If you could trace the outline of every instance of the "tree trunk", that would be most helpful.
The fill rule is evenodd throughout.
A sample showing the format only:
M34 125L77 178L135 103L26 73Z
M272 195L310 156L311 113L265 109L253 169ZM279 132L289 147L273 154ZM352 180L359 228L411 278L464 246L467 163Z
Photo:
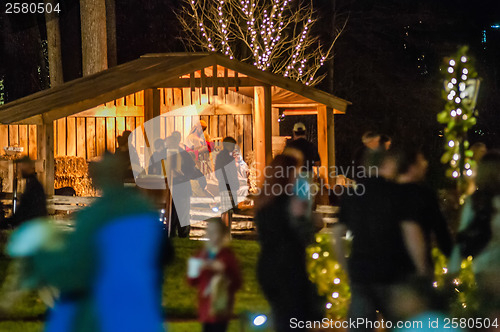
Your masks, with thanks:
M101 71L107 69L107 44L106 21L106 11L105 0L80 0L81 29L82 43L82 70L84 76L93 74Z
M328 92L332 94L334 93L334 63L335 59L334 54L334 49L332 49L332 53L333 55L331 59L328 64ZM337 7L336 0L332 0L332 18L331 25L330 38L335 38L337 33L336 26Z
M46 12L45 17L47 34L48 52L49 71L50 81L50 86L53 87L64 83L63 72L62 60L61 45L61 39L58 13L53 11L51 12ZM53 9L56 4L56 0L45 0L45 4L50 3Z
M116 9L115 0L105 0L106 10L106 18L107 40L107 53L108 67L112 67L117 65L117 51L116 28Z

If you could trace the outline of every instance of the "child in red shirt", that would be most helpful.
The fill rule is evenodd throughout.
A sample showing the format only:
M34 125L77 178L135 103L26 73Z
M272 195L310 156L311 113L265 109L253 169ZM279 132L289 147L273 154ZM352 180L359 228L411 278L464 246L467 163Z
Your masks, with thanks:
M234 303L234 297L237 290L241 287L242 281L241 274L237 260L232 250L227 246L228 240L228 229L224 224L220 218L213 218L208 223L206 233L208 240L204 249L189 259L188 266L188 282L193 286L198 288L199 319L203 324L203 332L225 332L232 314Z

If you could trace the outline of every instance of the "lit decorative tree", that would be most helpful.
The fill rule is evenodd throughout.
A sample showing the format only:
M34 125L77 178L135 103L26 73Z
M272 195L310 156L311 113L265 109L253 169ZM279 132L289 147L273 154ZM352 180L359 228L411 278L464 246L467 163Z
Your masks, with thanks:
M467 139L467 131L476 124L475 111L478 89L479 91L479 79L472 63L472 59L466 55L468 47L462 47L455 56L445 59L446 65L443 69L446 73L446 78L444 84L443 98L446 100L445 109L437 115L438 122L445 124L444 134L446 141L445 152L440 160L444 163L449 163L449 167L447 171L447 176L458 179L459 185L464 183L465 178L472 175L473 162L472 158L472 152L469 148L469 143Z
M184 4L177 16L186 34L184 39L188 47L195 50L200 49L212 52L220 52L233 58L252 63L261 70L278 73L309 85L314 85L323 79L324 75L317 76L319 70L325 62L332 57L333 46L345 26L335 31L334 37L330 44L323 47L319 41L318 36L312 35L311 29L317 20L314 16L313 3L307 4L291 0L184 0Z

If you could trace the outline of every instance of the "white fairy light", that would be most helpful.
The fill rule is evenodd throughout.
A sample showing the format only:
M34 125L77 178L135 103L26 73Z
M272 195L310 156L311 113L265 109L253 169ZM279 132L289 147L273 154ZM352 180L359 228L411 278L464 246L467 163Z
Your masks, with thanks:
M448 71L450 74L454 72L454 69L452 67L448 67Z
M452 60L450 60L449 65L451 66L455 66L455 62L452 58Z
M467 61L467 60L466 56L462 56L461 58L461 62L464 63L468 62Z

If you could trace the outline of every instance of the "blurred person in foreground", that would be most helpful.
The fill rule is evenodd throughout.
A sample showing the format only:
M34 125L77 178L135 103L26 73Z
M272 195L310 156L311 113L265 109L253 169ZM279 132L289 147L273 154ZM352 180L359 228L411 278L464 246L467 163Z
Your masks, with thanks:
M46 196L42 185L38 179L35 170L35 162L26 156L17 161L18 169L22 178L26 180L24 192L20 195L19 205L14 215L8 222L14 228L29 220L41 217L44 217L48 215L46 204Z
M408 209L407 218L418 222L424 232L427 255L427 263L430 269L434 266L432 259L432 251L433 243L435 243L442 253L448 258L451 254L453 243L447 223L440 209L437 196L432 190L423 184L428 168L428 162L422 152L418 149L406 145L404 148L397 148L388 153L387 158L393 158L397 164L395 178L400 190L401 198L405 200L404 206Z
M376 150L379 149L381 140L381 135L377 133L372 131L368 131L362 135L361 139L363 146L359 147L355 152L353 156L353 165L356 169L354 175L359 171L358 168L360 167L364 167L367 154Z
M46 332L114 332L163 331L161 305L162 264L171 252L165 250L168 243L162 232L162 227L157 214L143 197L132 188L123 188L122 182L124 169L120 159L115 156L106 154L100 162L89 167L94 184L102 190L102 197L89 207L79 212L76 218L74 231L57 240L50 237L40 241L40 245L29 254L32 260L32 272L40 285L54 287L60 294L55 306L49 313L45 328ZM15 254L18 247L22 247L22 241L14 241L11 245L11 252Z
M391 320L396 319L395 313L390 310L390 299L395 285L405 283L407 278L415 274L430 277L432 272L426 262L426 250L423 232L417 221L410 219L411 215L407 216L407 208L399 194L398 185L387 179L393 176L396 166L394 161L385 157L385 152L377 151L369 155L366 167L379 166L378 174L373 174L364 180L359 189L352 195L345 195L341 201L339 220L333 229L335 250L338 261L347 273L350 280L351 292L351 303L348 316L354 320L362 318L372 322L377 321L377 310L387 319ZM349 229L353 235L351 251L347 261L342 238ZM366 327L356 330L372 330Z
M323 299L318 295L316 287L309 279L306 267L306 247L314 241L315 231L307 204L295 195L298 171L303 161L290 155L281 154L276 156L266 170L264 183L257 198L255 218L261 250L258 258L257 277L266 298L271 306L275 330L279 332L295 330L290 327L290 319L295 318L304 321L321 320L324 316Z
M482 316L500 317L500 194L500 151L490 151L484 155L478 165L476 181L477 189L474 194L467 198L463 208L459 230L457 237L457 244L450 260L449 267L450 273L459 273L461 258L473 257L473 268L480 293L480 308Z
M224 332L226 331L233 312L235 294L242 284L242 276L236 256L229 246L229 230L219 217L208 220L206 235L208 239L204 248L194 256L189 259L188 264L188 281L190 285L197 287L198 291L198 303L199 319L203 326L203 332Z

